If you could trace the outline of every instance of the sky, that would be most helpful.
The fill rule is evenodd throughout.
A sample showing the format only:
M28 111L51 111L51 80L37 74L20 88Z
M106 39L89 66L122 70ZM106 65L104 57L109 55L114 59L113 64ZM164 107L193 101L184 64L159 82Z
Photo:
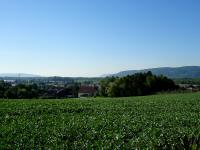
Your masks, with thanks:
M115 73L120 71L159 67L196 66L200 66L200 1L198 0L0 0L0 73L28 73L46 76L58 76L91 77L100 76L104 74Z

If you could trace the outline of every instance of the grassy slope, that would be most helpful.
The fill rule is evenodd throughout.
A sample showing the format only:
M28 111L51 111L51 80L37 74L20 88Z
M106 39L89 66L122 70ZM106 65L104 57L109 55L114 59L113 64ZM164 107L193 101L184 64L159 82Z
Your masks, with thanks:
M178 94L150 96L142 97L120 98L115 98L111 99L107 98L89 99L54 100L0 100L0 149L15 149L17 148L26 149L50 148L55 149L65 148L72 149L82 149L89 148L100 149L98 148L112 149L151 148L149 149L168 148L184 149L183 147L187 148L187 146L193 147L195 149L200 142L200 93L193 94Z

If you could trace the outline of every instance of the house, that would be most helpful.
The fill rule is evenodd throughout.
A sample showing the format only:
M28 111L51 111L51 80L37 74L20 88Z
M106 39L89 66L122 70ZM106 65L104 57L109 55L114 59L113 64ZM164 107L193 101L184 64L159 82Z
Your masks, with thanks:
M5 83L8 83L12 86L16 86L17 85L16 80L4 80Z
M200 90L200 85L184 84L179 84L179 87L185 90L188 90L194 92L199 92Z
M74 98L78 97L78 90L77 92L75 91L71 88L63 88L53 87L55 88L46 89L48 90L44 91L40 97L45 98L58 98L56 99L65 98Z
M97 89L99 89L95 86L88 86L84 85L86 86L81 86L79 89L79 91L78 96L81 97L87 97L96 96L96 95L98 91Z

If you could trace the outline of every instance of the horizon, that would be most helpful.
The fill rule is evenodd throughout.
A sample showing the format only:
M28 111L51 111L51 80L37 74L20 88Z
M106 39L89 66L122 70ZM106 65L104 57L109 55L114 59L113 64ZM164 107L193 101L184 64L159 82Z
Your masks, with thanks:
M53 75L45 76L40 74L20 73L1 73L0 71L0 77L15 77L22 76L23 78L24 74L26 77L27 75L40 77L62 77L77 78L100 78L108 76L117 74L122 72L133 71L138 71L147 70L156 69L169 68L174 69L186 67L200 67L200 66L181 66L171 67L167 66L169 67L157 67L137 69L123 70L116 72L110 73L106 73L96 76L65 76Z
M43 0L45 1L33 0L28 1L22 0L9 2L5 0L0 2L0 34L0 54L2 57L0 60L0 73L18 73L33 74L45 76L82 77L98 77L105 74L110 74L128 70L138 70L166 66L170 67L191 66L200 66L199 58L200 54L200 21L198 18L200 14L200 1L177 0L161 1L157 0L147 1L134 1L130 0L122 1L118 0L100 1L87 0L83 2L82 0L70 1L60 0L56 1L52 0Z

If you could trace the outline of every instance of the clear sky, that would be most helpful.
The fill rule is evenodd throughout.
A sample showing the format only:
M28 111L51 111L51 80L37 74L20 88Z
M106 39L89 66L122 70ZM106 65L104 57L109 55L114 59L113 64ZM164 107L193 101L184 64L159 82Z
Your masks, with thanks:
M53 75L68 76L99 76L103 74L112 73L129 69L139 69L156 67L177 66L200 65L200 0L0 0L0 73L29 73L49 76Z

